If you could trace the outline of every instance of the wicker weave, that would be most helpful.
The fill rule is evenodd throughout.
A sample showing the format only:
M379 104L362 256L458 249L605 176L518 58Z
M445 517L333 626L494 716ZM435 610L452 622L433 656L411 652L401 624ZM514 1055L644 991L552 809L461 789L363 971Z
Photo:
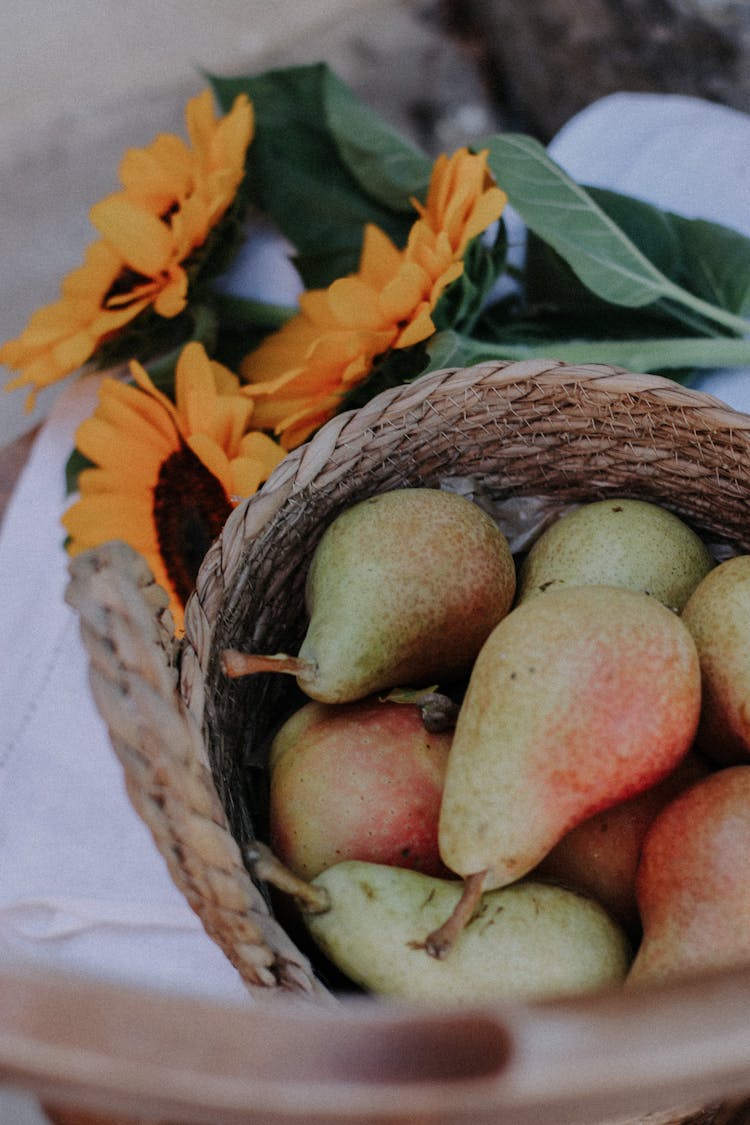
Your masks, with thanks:
M285 458L260 494L238 506L206 558L186 614L186 638L175 655L162 623L163 607L132 615L130 605L147 587L139 560L120 545L93 552L74 563L70 598L84 618L95 693L126 773L132 801L150 827L176 882L248 984L320 994L314 974L277 923L242 865L242 847L264 831L265 795L264 751L271 733L298 699L288 677L262 675L229 682L220 670L218 655L226 646L259 652L296 651L305 628L303 593L307 566L321 532L341 509L370 494L402 486L436 486L450 479L469 478L492 503L513 496L543 496L565 501L620 495L640 496L668 506L709 537L721 539L737 550L750 550L750 418L701 393L689 391L671 381L604 366L570 366L546 359L439 372L381 395L361 409L333 418L310 442ZM144 646L155 669L144 682Z

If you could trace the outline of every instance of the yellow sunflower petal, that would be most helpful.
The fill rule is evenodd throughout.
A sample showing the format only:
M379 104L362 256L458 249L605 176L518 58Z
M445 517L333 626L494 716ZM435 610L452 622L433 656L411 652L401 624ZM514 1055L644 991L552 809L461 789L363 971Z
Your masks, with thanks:
M32 407L35 391L60 379L91 358L103 340L116 335L150 304L158 315L171 319L185 308L188 296L188 279L184 264L230 206L243 177L246 153L254 128L252 107L245 95L238 96L230 113L218 119L211 108L211 95L208 90L187 105L186 116L192 147L170 134L159 134L148 148L127 150L119 168L123 189L92 206L90 219L103 238L87 251L83 265L63 279L60 300L31 318L24 333L0 347L0 361L21 373L6 388L31 387L26 407Z
M180 138L172 134L162 134L157 136L148 148L127 150L120 166L120 179L129 197L159 216L173 205L175 201L183 199L190 189L193 181L193 163L189 149Z
M409 347L430 337L436 329L431 314L431 307L425 303L416 313L410 322L399 336L394 346L399 349Z
M383 316L379 306L378 291L358 277L339 278L328 288L328 302L335 320L343 327L369 328L378 329L384 326Z
M173 446L180 427L178 412L169 398L155 387L147 373L137 362L132 361L129 369L135 381L135 387L115 379L105 379L100 388L96 416L108 420L117 427L125 426L132 416L133 424L144 424L160 436L166 445Z
M445 289L462 275L464 253L470 241L500 216L505 199L488 173L485 153L473 154L464 148L451 156L441 155L435 162L425 204L416 204L417 215L404 250L397 249L387 235L372 225L365 229L359 268L354 274L334 281L326 290L311 290L300 296L299 314L242 360L240 371L256 401L253 424L278 434L285 449L292 449L338 409L348 391L369 376L375 359L392 348L405 348L425 340L436 330L432 314Z
M186 306L188 294L188 278L184 270L178 266L170 272L169 280L164 287L155 297L153 302L154 310L160 315L166 318L177 316Z
M385 233L374 224L368 223L365 228L359 271L359 275L373 288L380 289L389 283L396 275L402 260L402 253Z
M221 484L225 491L229 493L231 485L230 461L225 451L211 438L204 433L196 433L187 438L187 443L206 468Z
M118 193L100 201L90 209L90 220L104 238L122 257L131 268L146 276L151 277L166 269L172 260L174 243L170 230L158 216L151 214L136 204L124 193Z
M72 539L71 550L78 551L115 539L121 539L129 543L135 550L145 552L153 549L154 539L149 503L142 496L129 496L120 492L115 505L112 495L98 492L78 501L62 516L63 525Z
M278 444L265 434L253 432L246 437L243 454L233 460L231 464L232 483L230 496L235 499L253 495L268 478L274 469L284 457L285 452Z

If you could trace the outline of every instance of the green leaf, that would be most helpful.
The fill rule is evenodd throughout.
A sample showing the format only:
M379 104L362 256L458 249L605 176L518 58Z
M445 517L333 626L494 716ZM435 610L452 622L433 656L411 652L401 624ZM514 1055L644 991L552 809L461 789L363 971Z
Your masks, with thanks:
M328 123L344 163L359 184L369 196L395 212L407 212L414 220L414 211L410 201L412 196L425 198L432 169L431 161L411 145L375 112L356 97L351 90L329 70L325 77L325 100Z
M239 297L222 293L213 293L213 306L221 322L231 323L235 328L257 328L267 331L275 330L281 327L298 312L297 306L279 305L259 300Z
M488 244L481 236L472 240L464 254L462 274L442 294L433 313L433 320L437 330L452 329L462 333L471 333L480 319L491 291L505 267L507 244L505 228L501 220L498 229L497 236L492 244Z
M750 239L735 231L714 223L671 215L670 219L679 239L680 249L680 275L683 285L701 297L745 317L750 316Z
M507 133L495 136L481 143L489 149L489 164L498 183L507 193L511 204L529 228L563 258L588 289L604 300L627 307L640 308L658 301L668 300L742 336L750 330L750 324L728 311L694 295L673 282L649 259L584 188L575 182L552 161L540 143L527 135Z
M238 93L245 92L253 102L256 126L253 140L248 151L246 189L250 199L266 213L293 244L297 253L296 264L307 287L324 287L339 276L354 271L358 267L365 223L375 223L401 245L405 240L412 220L407 214L393 210L365 188L343 158L337 137L333 134L328 118L328 105L331 89L337 87L327 66L318 64L269 71L255 77L223 78L208 76L224 109L229 109ZM336 96L337 103L344 96L339 92ZM343 115L339 104L337 120Z
M104 370L137 359L151 372L165 366L172 368L184 345L193 340L203 343L207 350L211 352L216 336L216 319L212 308L196 299L187 306L183 312L172 318L161 317L149 306L119 332L99 346L94 355L92 365L95 369Z
M750 239L739 232L720 224L701 219L691 219L662 209L638 199L601 188L588 188L588 193L660 270L672 280L697 296L740 315L747 315L750 310Z
M81 472L85 469L95 467L94 463L83 455L78 449L74 447L65 465L65 492L67 497L73 494L78 490L78 479Z
M485 359L493 359L499 357L496 345L482 342L452 330L446 330L434 334L426 344L429 361L426 371L431 372L455 367L459 368L470 366Z
M695 295L739 315L750 313L750 239L736 231L709 221L685 218L629 196L599 188L587 188L588 192L595 201L663 274ZM530 301L550 301L559 306L580 306L588 292L558 255L533 234L529 240L527 259L527 295ZM659 307L667 313L675 311L670 303L660 302ZM690 314L682 314L682 320L689 319ZM702 325L693 317L697 329Z

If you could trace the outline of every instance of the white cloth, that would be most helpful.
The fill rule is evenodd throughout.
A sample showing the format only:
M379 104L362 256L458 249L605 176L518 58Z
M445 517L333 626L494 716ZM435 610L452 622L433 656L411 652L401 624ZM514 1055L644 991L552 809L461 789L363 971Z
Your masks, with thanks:
M88 690L86 660L75 614L62 600L68 572L60 516L69 502L64 495L64 463L72 446L75 424L92 412L98 378L83 378L61 394L39 436L7 510L0 534L0 572L4 594L0 602L0 634L6 647L0 670L0 696L4 713L0 743L0 951L45 965L89 972L127 982L226 996L246 995L240 979L173 884L163 860L126 796L121 770Z
M68 968L143 985L225 997L246 995L237 974L209 938L172 883L160 854L127 799L118 765L88 691L86 665L75 616L62 600L68 570L59 518L65 507L63 472L77 422L93 408L96 379L80 379L61 395L35 446L0 528L0 633L5 647L0 673L3 720L0 736L0 950L51 967ZM750 118L689 98L619 95L602 100L572 121L551 146L552 155L579 180L631 192L683 213L715 219L750 233L749 182ZM721 394L734 405L744 405L748 377L731 373ZM278 301L293 299L296 279L281 269L290 287L276 296ZM243 260L239 273L252 278L253 264Z

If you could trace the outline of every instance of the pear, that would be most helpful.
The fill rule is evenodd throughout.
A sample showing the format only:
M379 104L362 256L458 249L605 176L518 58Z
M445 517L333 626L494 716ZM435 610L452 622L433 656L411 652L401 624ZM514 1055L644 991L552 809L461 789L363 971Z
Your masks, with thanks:
M375 697L346 704L327 704L310 700L281 727L270 748L269 840L274 853L296 874L308 880L338 861L351 858L394 864L434 874L447 874L438 851L437 828L443 782L453 731L429 732L424 725L419 706Z
M683 610L682 619L693 636L698 650L703 680L703 700L698 740L705 753L721 764L741 764L750 758L750 580L750 556L740 555L723 561L699 584Z
M482 891L510 883L528 873L566 833L587 818L654 785L674 769L689 748L697 726L700 704L700 675L696 648L682 620L653 597L620 586L563 587L519 605L496 626L477 658L458 717L445 780L439 827L440 852L448 868L465 878L465 900L451 926L427 942L436 957L445 952Z
M329 959L354 982L374 993L416 1001L463 1002L505 997L546 997L586 992L623 982L630 962L630 948L622 932L599 905L571 890L532 881L485 894L448 958L440 962L426 955L422 947L423 935L451 910L461 896L461 884L390 866L350 861L330 867L313 881L313 886L326 893L330 909L304 915L310 934Z
M677 611L681 610L693 590L714 565L710 552L696 532L672 512L648 501L632 499L609 499L586 504L562 516L547 528L535 542L520 569L517 598L519 602L561 585L615 585L645 591Z
M515 564L506 538L489 517L470 499L438 489L412 488L375 495L343 511L326 529L313 555L305 586L309 625L297 658L281 654L266 657L227 651L221 657L228 676L273 670L294 674L301 689L311 698L328 703L348 702L402 684L449 681L467 674L484 640L510 608L515 592Z
M637 876L636 890L643 923L643 939L628 978L629 984L674 979L699 971L723 968L750 961L750 877L747 858L750 853L750 765L738 765L716 771L677 796L655 819L646 837Z
M534 869L533 876L553 879L594 898L622 925L627 933L634 936L640 933L640 920L635 891L636 875L644 838L651 824L662 809L680 792L711 771L707 762L692 749L665 779L645 791L600 812L582 822L565 835Z

